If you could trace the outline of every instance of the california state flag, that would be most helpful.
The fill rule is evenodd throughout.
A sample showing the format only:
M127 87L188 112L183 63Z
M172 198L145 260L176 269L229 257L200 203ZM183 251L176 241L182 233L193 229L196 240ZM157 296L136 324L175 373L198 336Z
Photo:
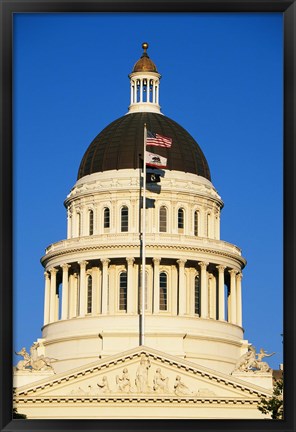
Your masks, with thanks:
M157 154L146 151L146 165L149 166L161 168L165 168L167 165L167 158L161 156Z

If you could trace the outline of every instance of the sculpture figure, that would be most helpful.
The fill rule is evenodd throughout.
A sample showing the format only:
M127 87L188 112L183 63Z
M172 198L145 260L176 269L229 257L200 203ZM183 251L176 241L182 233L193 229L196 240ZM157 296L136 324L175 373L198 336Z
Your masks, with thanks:
M174 386L174 391L177 396L191 395L194 393L181 381L181 377L178 375L177 374Z
M158 368L155 373L153 380L153 390L157 392L168 392L168 382L169 378L162 375L161 370L162 369Z
M259 352L260 353L256 353L255 349L252 345L248 347L248 352L241 356L236 364L233 373L238 371L243 372L269 372L271 369L267 362L263 362L262 359L265 357L270 357L276 353L267 354L262 347Z
M106 376L103 376L102 379L102 381L97 383L97 385L102 393L110 393L110 390L108 380Z
M25 347L23 347L19 352L15 352L15 354L23 357L23 360L18 361L18 362L15 368L17 369L15 370L24 370L28 367L30 367L31 359L30 355L27 352Z
M255 366L259 371L264 372L269 372L271 369L268 364L267 362L263 362L262 359L265 357L269 357L275 354L275 352L269 354L262 348L261 347L259 353L257 353L257 358L255 364Z
M146 356L142 354L140 359L140 363L137 369L135 384L136 382L137 391L141 393L146 392L149 390L148 379L148 372L151 365L150 360L146 358Z
M243 354L238 360L235 366L234 371L242 371L240 372L248 371L249 369L256 359L256 354L255 347L252 345L251 344L248 348L248 349L247 353Z
M23 356L23 360L19 361L16 366L16 370L21 370L42 371L50 370L54 371L51 362L57 359L53 359L43 356L45 355L38 355L37 350L39 346L38 342L34 342L30 349L30 355L24 346L19 352L16 352L17 355Z
M130 393L131 389L131 384L130 379L127 368L125 368L124 367L122 376L120 378L117 374L116 378L116 382L118 386L118 390L121 392L128 393Z
M38 355L37 348L39 347L39 343L38 342L34 342L31 347L30 349L31 359L31 366L33 370L43 371L46 370L53 370L53 368L51 364L51 362L56 360L57 359L52 359L43 355Z

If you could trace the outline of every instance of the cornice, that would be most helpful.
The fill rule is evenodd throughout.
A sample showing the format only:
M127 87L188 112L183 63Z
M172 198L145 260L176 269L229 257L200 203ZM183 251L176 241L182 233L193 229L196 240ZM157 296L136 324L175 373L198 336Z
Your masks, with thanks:
M242 398L227 398L214 396L212 397L192 397L162 396L140 395L127 396L121 395L107 395L102 396L62 396L44 397L40 396L34 397L33 396L27 397L14 397L14 403L39 404L43 405L47 403L53 404L56 403L66 403L69 407L69 404L86 403L92 403L94 402L101 403L105 402L109 404L113 402L114 404L118 403L121 405L125 402L131 404L145 404L150 403L168 404L172 407L172 404L180 405L180 403L198 405L245 405L257 405L261 397L260 395L252 399Z
M184 252L188 254L203 254L226 258L229 259L234 260L244 267L246 264L246 260L242 257L233 253L216 250L208 248L195 247L183 245L174 245L154 244L152 245L146 244L146 251L153 251L152 257L157 258L155 255L155 250L160 251L170 250L175 252L176 258L180 256L177 252ZM85 246L64 249L64 250L50 252L46 255L41 258L41 263L45 266L47 262L54 258L59 257L65 257L68 255L78 253L84 253L97 251L100 252L105 251L107 252L111 250L118 251L123 250L128 251L135 250L135 248L139 248L139 245L131 244L125 243L127 244L120 244L115 246L106 244L105 245ZM166 257L162 255L162 258L171 258L170 256ZM197 257L197 261L201 259L200 257ZM117 257L121 256L118 253Z

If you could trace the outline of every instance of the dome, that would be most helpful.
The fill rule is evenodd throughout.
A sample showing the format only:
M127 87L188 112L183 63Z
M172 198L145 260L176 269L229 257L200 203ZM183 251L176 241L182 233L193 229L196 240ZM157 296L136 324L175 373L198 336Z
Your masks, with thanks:
M155 64L154 63L149 57L147 53L148 45L147 43L143 43L141 47L145 50L144 51L141 57L136 63L134 66L132 73L137 72L153 72L157 73L157 69Z
M171 119L161 114L150 112L141 112L137 113L132 113L123 116L114 121L101 131L92 142L86 151L81 162L78 173L78 179L97 172L102 172L110 170L131 169L136 169L141 167L139 156L143 154L144 125L146 123L148 130L172 138L173 142L170 149L159 147L149 147L149 151L156 153L167 158L167 169L196 174L205 178L211 180L209 167L206 159L200 147L190 134L182 127L177 123Z

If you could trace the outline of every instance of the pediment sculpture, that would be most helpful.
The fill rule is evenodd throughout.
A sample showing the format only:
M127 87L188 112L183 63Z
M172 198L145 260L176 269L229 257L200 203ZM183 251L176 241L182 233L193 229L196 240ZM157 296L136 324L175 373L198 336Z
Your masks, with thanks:
M214 395L215 393L205 388L194 391L190 388L190 384L184 382L184 378L180 375L175 373L169 376L156 364L152 365L148 355L141 354L138 364L134 364L134 366L125 366L115 374L110 373L101 377L84 388L80 386L71 390L71 395L100 396L111 394L132 395L140 394L155 395L174 395L179 397L188 396L193 396Z
M24 346L19 352L15 352L15 354L23 357L23 360L20 360L15 367L15 371L29 371L33 372L38 371L54 371L52 364L57 359L50 358L43 355L39 355L37 350L40 345L39 342L34 342L30 348L30 355Z
M237 372L243 372L264 373L271 372L271 369L267 362L261 360L266 357L269 357L275 354L274 352L269 354L262 348L260 350L257 354L254 345L249 345L247 353L243 354L238 360L232 373Z

